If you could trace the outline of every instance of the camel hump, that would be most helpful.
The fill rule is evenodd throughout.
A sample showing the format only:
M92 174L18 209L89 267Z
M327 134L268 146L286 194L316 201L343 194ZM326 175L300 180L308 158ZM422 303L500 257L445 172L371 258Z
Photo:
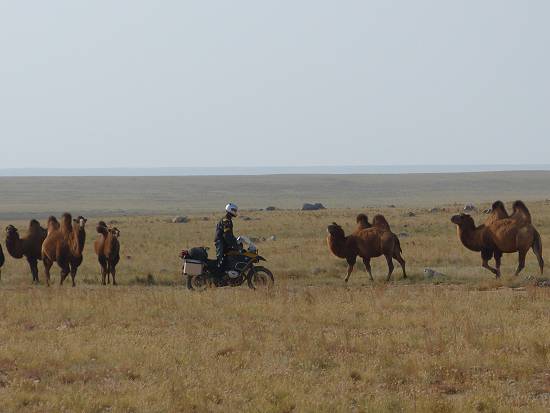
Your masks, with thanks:
M363 229L369 228L372 226L371 225L368 221L368 217L366 214L362 213L361 213L357 215L356 220L357 223L360 228Z
M36 220L32 219L29 223L28 231L29 235L37 235L42 236L45 230L45 229L41 227L40 223Z
M104 221L100 221L96 227L97 232L104 235L107 235L108 229L107 225Z
M379 214L374 216L373 221L373 226L379 229L387 231L390 231L390 226L389 224L383 215Z
M513 215L511 216L515 216L522 215L524 219L526 219L530 224L531 220L531 215L529 210L523 201L519 200L516 200L513 204Z
M40 223L35 219L31 219L29 223L29 230L32 229L40 227Z
M63 232L68 233L72 232L73 227L72 226L72 215L69 213L65 213L62 215L61 222L61 228Z
M506 210L505 206L503 202L499 200L496 200L492 205L491 209L493 212L497 212L501 218L504 217L508 217L508 214Z
M55 216L50 216L48 219L47 224L48 232L59 230L60 226L59 222L58 221Z

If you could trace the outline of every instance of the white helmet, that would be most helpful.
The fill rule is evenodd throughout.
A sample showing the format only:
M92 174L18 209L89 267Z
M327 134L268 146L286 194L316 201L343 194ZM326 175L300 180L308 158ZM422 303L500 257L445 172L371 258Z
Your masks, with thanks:
M236 205L232 203L228 203L225 208L226 212L235 217L237 216L238 209L237 205Z

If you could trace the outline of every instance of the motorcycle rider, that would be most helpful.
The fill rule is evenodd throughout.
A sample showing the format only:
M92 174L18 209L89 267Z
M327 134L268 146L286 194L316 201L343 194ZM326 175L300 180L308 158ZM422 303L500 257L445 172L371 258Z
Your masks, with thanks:
M218 223L216 227L215 244L218 269L222 271L224 270L225 258L229 251L238 250L239 248L237 240L233 233L233 225L232 218L236 217L238 213L238 206L232 203L228 203L225 208L226 214Z

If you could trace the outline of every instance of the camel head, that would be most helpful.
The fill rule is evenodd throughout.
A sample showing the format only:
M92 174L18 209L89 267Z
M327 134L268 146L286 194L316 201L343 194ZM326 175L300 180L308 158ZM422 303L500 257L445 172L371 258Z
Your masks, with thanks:
M117 227L113 227L109 229L109 231L112 235L114 238L118 239L120 236L120 231Z
M7 238L19 238L19 234L17 229L16 227L12 225L8 225L6 228L6 234Z
M451 222L461 228L469 228L467 227L475 228L475 224L473 219L469 214L461 213L457 215L455 215L451 218Z
M332 224L327 227L327 231L332 237L337 239L340 238L345 238L345 233L341 226L340 226L334 222Z
M77 224L80 229L84 229L87 221L86 217L80 216L73 220L73 221L76 226Z

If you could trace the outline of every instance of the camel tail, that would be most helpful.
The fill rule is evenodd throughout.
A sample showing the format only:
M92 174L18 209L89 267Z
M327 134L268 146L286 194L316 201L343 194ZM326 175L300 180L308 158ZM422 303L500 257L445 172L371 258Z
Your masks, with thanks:
M540 269L541 275L543 274L544 266L544 261L542 255L542 240L539 232L535 230L534 237L533 245L532 248L538 260Z
M395 238L396 246L399 250L399 253L402 253L403 252L401 246L399 239L396 235Z
M537 259L539 262L539 266L541 275L543 274L544 270L544 260L542 257L542 239L539 233L536 229L535 231L535 238L533 241L533 251L537 257Z

